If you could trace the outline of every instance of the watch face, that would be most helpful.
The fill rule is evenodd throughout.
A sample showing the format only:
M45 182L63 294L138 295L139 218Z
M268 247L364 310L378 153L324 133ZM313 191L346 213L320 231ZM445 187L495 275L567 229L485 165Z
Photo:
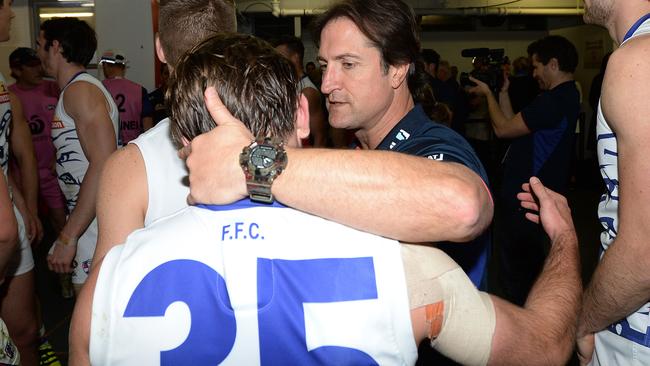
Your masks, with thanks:
M259 169L263 169L267 168L272 167L275 162L277 154L276 149L271 146L259 145L254 148L251 152L251 161L254 166Z

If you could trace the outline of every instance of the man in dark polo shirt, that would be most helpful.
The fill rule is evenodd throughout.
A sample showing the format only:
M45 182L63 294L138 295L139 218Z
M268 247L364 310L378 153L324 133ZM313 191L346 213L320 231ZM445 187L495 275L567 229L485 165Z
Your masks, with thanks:
M477 85L470 92L487 96L492 126L497 137L513 139L503 162L504 175L498 203L496 244L499 249L502 278L502 283L508 299L517 304L521 305L540 271L545 257L546 237L538 225L529 225L524 216L525 212L519 205L516 195L531 176L536 176L551 189L562 194L566 194L570 172L570 165L575 139L575 130L579 112L579 95L573 76L578 60L576 47L562 36L548 36L531 44L528 49L533 61L534 76L543 92L518 113L514 114L508 92L509 83L506 81L498 96L498 101L486 84L472 78Z
M250 175L247 181L238 164L242 148L251 144L253 137L241 123L225 124L217 118L218 128L193 140L187 164L190 171L191 200L203 203L222 203L247 196L247 187L263 185L265 195L291 207L365 231L406 242L466 242L476 239L472 244L454 244L450 254L470 276L475 285L480 286L484 277L489 238L483 233L491 221L492 204L484 169L468 143L450 129L434 124L414 102L411 88L418 77L413 66L420 53L417 24L412 9L402 1L369 1L351 0L337 4L319 19L315 39L320 41L318 59L323 71L322 91L327 97L330 123L333 127L354 130L361 148L356 150L296 149L271 145L268 150L285 150L288 162L285 169L276 172L272 185Z

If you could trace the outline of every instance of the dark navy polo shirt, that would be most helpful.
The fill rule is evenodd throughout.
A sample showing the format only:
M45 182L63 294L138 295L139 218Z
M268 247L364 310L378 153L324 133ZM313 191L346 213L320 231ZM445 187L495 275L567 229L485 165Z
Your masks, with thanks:
M378 146L376 150L389 150L427 158L434 160L459 163L468 167L480 176L488 186L488 180L487 175L479 159L471 147L464 138L449 128L434 122L427 117L420 105L416 105L391 131ZM466 244L444 242L437 245L459 264L478 288L484 289L483 282L486 270L490 240L489 232L486 232L470 243Z
M521 112L524 121L531 133L513 140L504 161L504 174L502 194L502 199L512 209L519 208L519 203L515 195L521 191L521 185L529 180L530 176L537 176L546 186L555 191L563 194L567 191L575 138L575 131L580 108L579 93L573 80L563 83L550 90L544 92L538 96L528 105Z

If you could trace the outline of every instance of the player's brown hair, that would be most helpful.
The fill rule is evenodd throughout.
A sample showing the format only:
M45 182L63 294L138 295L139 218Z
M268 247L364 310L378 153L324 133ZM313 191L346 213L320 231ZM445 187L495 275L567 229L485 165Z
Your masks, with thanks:
M295 130L295 120L299 97L297 77L291 63L266 42L250 35L236 34L219 34L206 40L181 57L170 76L167 98L170 104L171 116L171 131L174 142L180 146L183 137L189 141L200 134L212 130L216 125L205 107L204 92L207 87L214 86L224 104L233 115L240 120L257 136L271 136L285 139Z

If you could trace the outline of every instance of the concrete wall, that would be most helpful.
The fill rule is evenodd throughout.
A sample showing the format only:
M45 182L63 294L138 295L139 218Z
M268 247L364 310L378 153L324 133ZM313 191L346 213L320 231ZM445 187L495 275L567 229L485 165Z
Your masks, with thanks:
M128 78L141 84L149 90L153 90L154 84L154 37L152 25L151 6L151 0L95 0L95 7L96 16L95 21L98 40L98 56L106 49L117 48L125 52L129 61L127 73ZM8 55L17 47L34 47L37 35L33 34L31 11L27 0L15 0L12 7L16 17L12 20L11 39L7 42L0 44L0 70L10 84L14 81L9 77ZM104 76L97 70L89 70L90 73L100 78Z
M151 0L95 0L95 14L96 30L98 38L98 55L105 50L115 48L122 50L126 54L128 61L127 78L141 84L150 91L154 89L154 63L155 57L153 28L151 10Z
M31 28L30 11L27 0L14 0L12 8L15 14L15 16L11 24L11 37L8 42L0 43L0 70L7 80L8 83L13 83L13 79L11 79L8 58L10 53L17 47L33 47L35 38L32 34Z

